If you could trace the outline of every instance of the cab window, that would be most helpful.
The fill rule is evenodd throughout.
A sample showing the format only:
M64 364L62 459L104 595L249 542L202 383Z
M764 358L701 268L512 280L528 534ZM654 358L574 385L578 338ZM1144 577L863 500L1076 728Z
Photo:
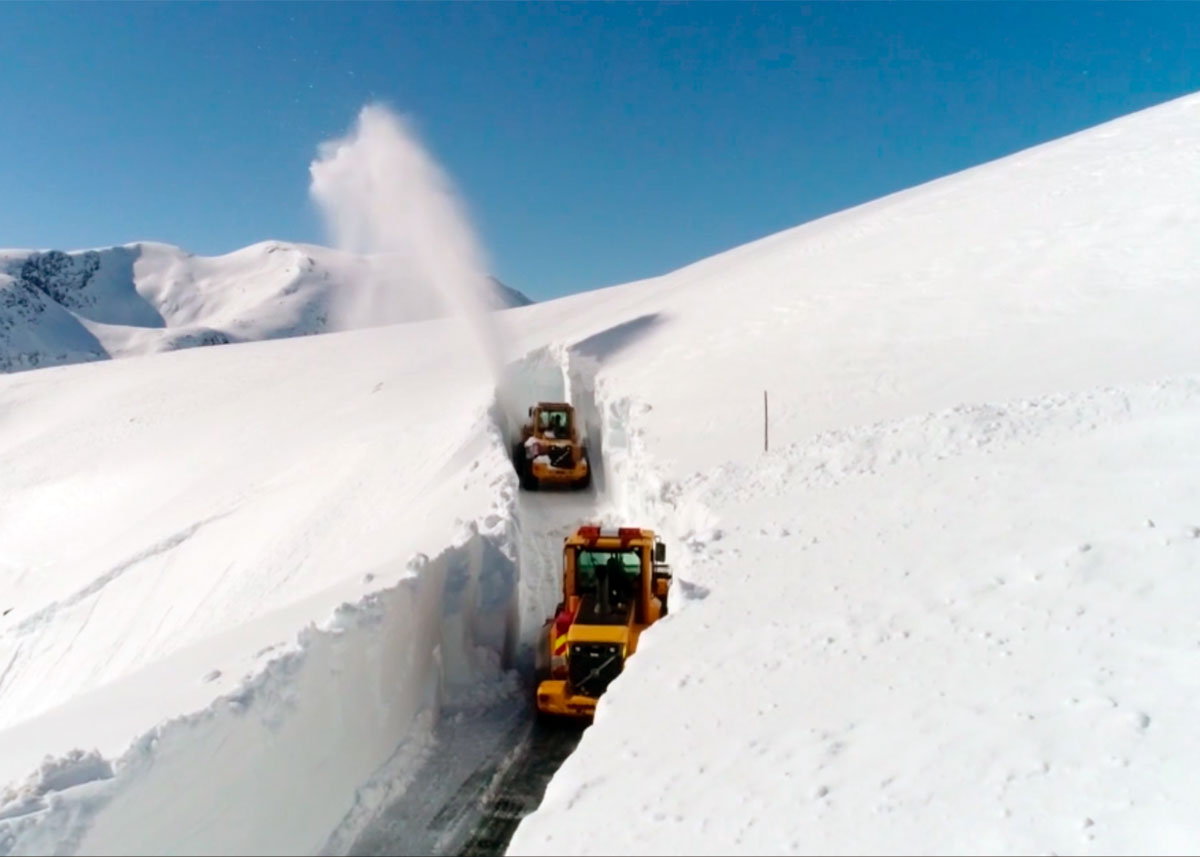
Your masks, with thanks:
M542 431L549 429L558 432L566 432L569 428L569 416L567 411L563 410L542 410L539 414L539 427Z
M609 586L615 583L631 586L637 581L641 571L641 548L633 548L622 550L601 550L581 548L577 555L576 569L577 575L577 588L580 594L598 593L598 580L604 576L610 577ZM620 580L612 580L617 576Z

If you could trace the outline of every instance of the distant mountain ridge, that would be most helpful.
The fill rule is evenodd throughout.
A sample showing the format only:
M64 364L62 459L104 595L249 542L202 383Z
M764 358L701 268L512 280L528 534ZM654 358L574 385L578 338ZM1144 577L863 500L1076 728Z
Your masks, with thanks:
M201 346L315 334L360 326L338 321L345 306L370 298L372 290L387 289L387 300L372 302L371 325L427 320L448 314L435 290L409 273L402 259L380 266L380 257L365 257L315 245L271 241L258 243L222 256L202 257L172 245L146 241L92 250L0 250L0 373ZM487 303L496 311L534 303L525 295L493 278Z

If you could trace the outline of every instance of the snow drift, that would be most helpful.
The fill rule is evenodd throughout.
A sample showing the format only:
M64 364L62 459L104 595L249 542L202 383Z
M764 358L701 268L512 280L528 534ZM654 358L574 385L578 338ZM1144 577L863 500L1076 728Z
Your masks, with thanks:
M601 702L595 722L512 841L510 853L1194 852L1200 751L1188 718L1196 687L1197 512L1200 342L1191 329L1198 314L1200 97L1189 97L804 226L657 278L496 314L513 353L565 367L565 386L589 387L609 485L603 513L664 531L682 595ZM407 572L411 555L491 543L516 569L507 598L543 598L525 577L512 474L494 414L498 390L461 324L435 319L403 327L199 350L0 378L0 654L0 776L19 785L44 759L77 751L93 782L56 791L35 777L0 810L9 851L316 851L326 826L355 813L383 773L404 790L440 711L422 676L453 675L485 701L508 698L492 607L443 611L427 621L447 639L473 627L459 671L404 622L365 622L341 665L326 620L341 603L363 606L437 570ZM305 668L273 670L260 649L288 643L312 622ZM225 827L219 795L242 795L272 790ZM198 749L254 739L257 767ZM239 720L221 712L255 681L272 685ZM762 452L762 390L770 392L772 450ZM140 768L138 737L172 731ZM178 827L137 828L133 818L171 813ZM402 659L384 683L374 665Z

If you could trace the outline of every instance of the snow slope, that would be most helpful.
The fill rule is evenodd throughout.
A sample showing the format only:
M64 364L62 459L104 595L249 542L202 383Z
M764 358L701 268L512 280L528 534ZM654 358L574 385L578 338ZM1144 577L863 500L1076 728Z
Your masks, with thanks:
M596 342L624 393L651 404L640 438L665 480L662 491L642 502L644 516L681 528L685 516L701 524L674 539L689 578L712 593L697 606L667 618L601 703L595 723L512 840L509 854L694 853L1193 853L1200 844L1200 748L1189 712L1200 688L1200 628L1190 607L1200 595L1200 385L1200 280L1200 97L1191 96L764 240L644 285L609 291L610 305L633 317L626 342ZM529 315L577 312L597 295L531 309ZM771 452L762 454L762 389L770 391Z
M8 371L199 346L304 335L368 326L351 307L374 311L370 325L422 320L449 314L435 290L410 274L411 266L401 256L361 256L312 245L264 242L219 257L200 257L168 244L141 242L117 247L68 253L57 251L0 251L0 370ZM527 297L493 279L489 297L493 310L530 304ZM372 300L382 290L389 292L388 301Z
M513 839L509 853L1195 852L1199 748L1189 724L1200 631L1187 609L1198 594L1200 342L1191 329L1199 316L1200 98L1191 96L781 234L658 278L495 314L513 364L497 383L455 319L170 354L0 377L0 601L0 755L0 779L18 783L0 811L0 849L28 853L341 853L373 810L439 754L434 721L511 703L519 688L510 672L553 593L557 534L583 516L647 524L663 532L677 577L676 603L601 702L595 723ZM503 432L529 396L558 383L583 404L604 464L593 506L549 511L516 494ZM762 390L770 390L771 452L762 453ZM33 773L44 754L98 750Z
M689 559L689 575L712 595L660 628L603 703L597 720L513 839L510 854L870 854L1194 853L1200 838L1200 751L1190 702L1200 696L1200 632L1193 607L1200 597L1200 375L1184 381L996 406L964 408L822 437L772 453L757 464L722 467L699 483L687 502L704 504L719 522Z

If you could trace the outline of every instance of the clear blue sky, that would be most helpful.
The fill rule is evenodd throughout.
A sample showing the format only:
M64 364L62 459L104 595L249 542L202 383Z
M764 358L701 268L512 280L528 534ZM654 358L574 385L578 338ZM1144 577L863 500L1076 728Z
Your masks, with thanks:
M463 191L497 276L538 299L658 274L796 224L1200 89L1200 3L1008 3L784 4L266 3L55 3L0 5L0 247L86 247L155 239L213 255L268 238L325 243L308 195L308 166L319 142L346 133L363 103L378 99L416 118L424 139Z

